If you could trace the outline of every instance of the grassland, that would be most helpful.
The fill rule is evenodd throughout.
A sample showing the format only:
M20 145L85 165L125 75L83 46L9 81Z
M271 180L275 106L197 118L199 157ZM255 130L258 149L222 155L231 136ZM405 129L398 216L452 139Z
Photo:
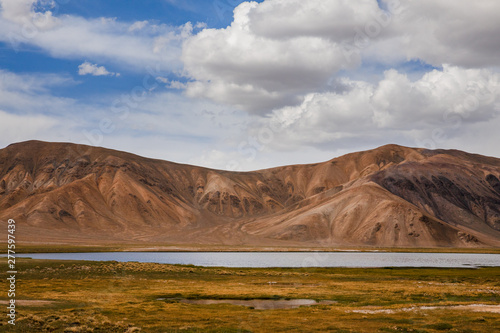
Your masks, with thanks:
M17 289L18 317L15 331L3 318L0 332L403 332L500 332L500 313L473 311L469 308L453 308L454 305L489 304L500 305L500 268L462 269L348 269L344 268L270 269L205 268L201 267L144 263L60 261L17 259ZM207 305L186 304L179 302L179 298L196 299L300 299L331 300L337 303L292 309L259 310L227 304ZM5 281L6 273L1 273L1 278ZM421 306L438 307L426 309ZM1 299L6 300L6 292Z

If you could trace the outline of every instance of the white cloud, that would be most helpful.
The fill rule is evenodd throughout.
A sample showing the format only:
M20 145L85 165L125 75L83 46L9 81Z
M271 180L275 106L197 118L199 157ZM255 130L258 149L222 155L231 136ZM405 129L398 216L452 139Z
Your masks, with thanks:
M394 70L387 71L383 79L375 84L344 79L344 86L349 88L343 93L329 92L308 94L299 106L285 107L274 111L272 115L259 123L257 129L271 124L278 129L273 145L278 146L282 141L290 145L310 145L318 147L335 144L339 146L356 142L372 142L374 138L382 144L389 139L402 140L417 142L426 138L433 129L438 129L448 133L449 137L456 135L459 128L463 129L477 123L486 123L496 118L499 112L494 107L500 100L500 74L486 70L466 69L446 65L443 70L435 70L424 75L420 80L410 81L407 76Z
M183 90L187 88L187 84L176 80L170 80L166 78L162 77L158 77L155 79L159 82L160 82L164 83L167 88L174 89Z
M92 126L92 116L97 112L102 112L103 107L96 102L92 104L87 101L83 102L70 98L57 96L52 93L52 88L77 84L69 77L62 75L36 73L32 74L17 74L0 69L0 130L2 134L0 138L0 145L7 145L14 142L25 140L36 139L48 141L55 141L76 142L77 136L82 136L82 129Z
M6 20L20 24L27 30L35 28L38 29L47 29L53 27L57 24L57 19L53 15L51 9L57 6L53 0L3 0L0 2L2 9L2 17Z
M52 96L49 89L52 87L77 84L70 77L51 74L36 74L32 75L28 74L20 75L0 69L0 109L10 112L15 112L23 114L36 113L62 113L74 107L76 102L72 99Z
M219 102L231 104L250 111L266 111L278 106L297 102L297 96L321 88L336 72L349 66L340 46L328 39L315 36L299 36L283 39L274 39L255 34L251 27L251 13L261 6L254 2L245 2L236 8L232 25L225 29L206 29L184 42L182 58L187 74L198 81L188 84L187 96L198 97L207 97Z
M190 34L193 29L191 23L178 27L174 27L166 25L155 25L145 21L132 23L120 22L112 18L101 18L87 19L72 15L55 15L51 10L50 1L48 5L40 6L41 2L34 0L0 0L1 7L0 26L0 41L8 43L17 50L24 44L36 46L42 49L53 57L77 59L85 58L101 62L112 62L116 65L131 70L143 70L148 66L152 67L159 65L166 71L179 71L183 68L180 59L182 41Z
M115 113L113 107L104 107L100 109L93 110L85 127L91 138L83 136L81 130L75 133L70 141L81 143L98 145L132 152L149 157L184 163L209 163L208 159L200 159L204 152L210 150L214 147L227 147L228 152L234 149L230 141L242 132L248 115L243 112L239 112L205 101L193 101L180 94L155 91L134 105L127 108L127 112ZM108 133L99 129L102 119L110 119L114 130ZM212 160L210 166L217 165Z
M366 23L376 18L385 16L375 0L328 1L276 0L269 0L255 6L248 14L248 25L254 34L275 39L294 39L298 37L313 37L329 39L336 42L352 39L354 32L358 29L363 29Z
M472 4L465 1L443 0L422 0L416 1L382 0L383 11L375 0L339 0L333 1L267 0L257 6L248 15L249 25L254 34L281 40L304 36L328 38L337 43L348 42L355 45L355 38L368 38L366 60L375 53L374 49L384 49L385 56L395 52L409 59L417 58L437 66L445 63L467 67L500 66L500 61L497 55L500 50L500 21L497 16L500 11L500 2L489 0L478 0Z
M20 134L12 129L27 123L26 129L36 137L48 140L63 136L69 141L87 143L81 129L98 130L101 119L112 118L117 131L103 135L102 145L164 159L196 163L223 168L232 160L241 160L241 169L324 160L338 154L392 142L415 146L422 142L433 142L439 147L454 147L498 156L495 144L499 139L497 110L494 105L499 103L500 29L500 1L478 0L474 4L450 0L426 0L412 1L382 0L382 10L376 0L266 0L260 3L246 2L237 7L232 25L222 29L207 29L206 25L189 23L176 27L146 21L124 22L111 18L88 19L72 15L58 15L54 1L16 0L1 0L0 41L26 44L37 47L53 57L88 60L79 66L80 74L111 75L106 67L122 72L160 66L153 76L172 89L185 90L185 95L148 91L124 120L111 111L109 102L120 96L110 96L98 105L55 96L50 91L51 86L74 83L69 77L54 75L19 75L0 70L0 129L8 134L1 142L14 141ZM417 78L394 68L413 58L443 69L433 70ZM262 130L280 124L283 130L271 132L274 138L267 143L260 142ZM249 161L249 150L241 149L239 144L253 141L256 158ZM166 79L165 70L186 76L179 81ZM249 111L255 114L234 113L234 108ZM373 70L368 76L364 68Z
M54 131L55 127L60 124L57 120L47 116L39 115L21 115L13 114L0 110L0 131L2 135L0 142L0 146L3 147L11 143L32 139L44 134Z
M261 3L244 2L235 9L233 23L225 29L205 29L187 40L184 44L182 56L186 72L194 81L188 84L186 92L190 97L205 97L220 103L225 103L253 112L265 112L288 105L297 105L306 94L327 90L327 83L342 70L349 70L365 63L398 65L408 60L417 59L439 67L445 63L466 68L476 68L500 66L500 21L497 14L500 10L500 1L480 0L472 5L468 3L449 0L434 0L412 1L382 0L382 9L376 0L337 0L333 1L267 0Z
M401 15L395 17L393 28L401 37L401 50L409 58L417 58L438 66L445 63L467 67L477 67L500 66L500 59L497 55L500 51L500 21L497 16L500 11L500 1L478 0L472 3L465 1L440 0L401 1L402 11Z
M137 21L132 24L129 28L128 31L132 32L133 31L137 30L141 30L149 24L150 23L146 20L142 21Z
M168 89L169 88L174 89L184 89L188 86L186 84L179 81L173 80L167 84Z
M91 63L87 61L78 66L78 74L81 75L103 76L120 76L120 73L109 72L104 66L99 66L95 64L91 64Z
M88 99L81 101L55 96L50 88L76 83L66 76L39 74L28 74L20 75L0 69L0 147L19 141L35 139L49 141L61 141L103 146L132 152L145 156L186 163L195 159L214 146L228 146L227 141L241 133L248 115L205 101L193 101L180 94L153 90L138 98L137 96L109 95L97 99Z

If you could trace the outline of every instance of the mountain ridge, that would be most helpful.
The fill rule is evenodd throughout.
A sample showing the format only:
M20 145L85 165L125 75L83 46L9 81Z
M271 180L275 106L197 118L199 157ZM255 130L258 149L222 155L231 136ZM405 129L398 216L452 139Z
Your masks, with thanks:
M431 150L389 145L370 150L352 153L319 163L285 166L247 172L233 172L146 158L133 154L104 148L64 143L51 143L39 141L27 141L10 145L0 151L0 221L5 224L8 218L16 219L19 237L25 241L65 243L71 242L116 243L149 242L176 244L190 244L267 246L271 245L320 247L345 246L417 247L500 247L500 159L454 150Z

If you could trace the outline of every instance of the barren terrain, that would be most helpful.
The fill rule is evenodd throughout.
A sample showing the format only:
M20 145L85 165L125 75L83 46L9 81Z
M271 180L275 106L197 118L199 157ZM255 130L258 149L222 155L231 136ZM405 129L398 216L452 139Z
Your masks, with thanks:
M8 146L0 151L0 220L3 225L10 219L15 219L17 240L26 244L156 244L297 247L351 247L360 246L426 248L433 247L500 247L500 159L454 151L417 149L388 145L373 150L350 154L322 163L281 167L251 172L229 172L145 158L128 153L101 148L63 143L29 141Z

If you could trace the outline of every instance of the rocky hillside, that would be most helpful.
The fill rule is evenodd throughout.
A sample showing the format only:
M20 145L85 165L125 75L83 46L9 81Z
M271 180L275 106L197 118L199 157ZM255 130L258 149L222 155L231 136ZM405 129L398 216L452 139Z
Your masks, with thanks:
M434 247L443 246L466 247L500 246L500 159L454 151L416 149L390 145L369 151L350 154L323 163L289 166L246 173L221 171L151 159L113 150L72 144L29 141L8 146L0 151L0 220L3 226L10 217L16 220L19 241L39 243L104 243L219 244L261 246L361 246Z

